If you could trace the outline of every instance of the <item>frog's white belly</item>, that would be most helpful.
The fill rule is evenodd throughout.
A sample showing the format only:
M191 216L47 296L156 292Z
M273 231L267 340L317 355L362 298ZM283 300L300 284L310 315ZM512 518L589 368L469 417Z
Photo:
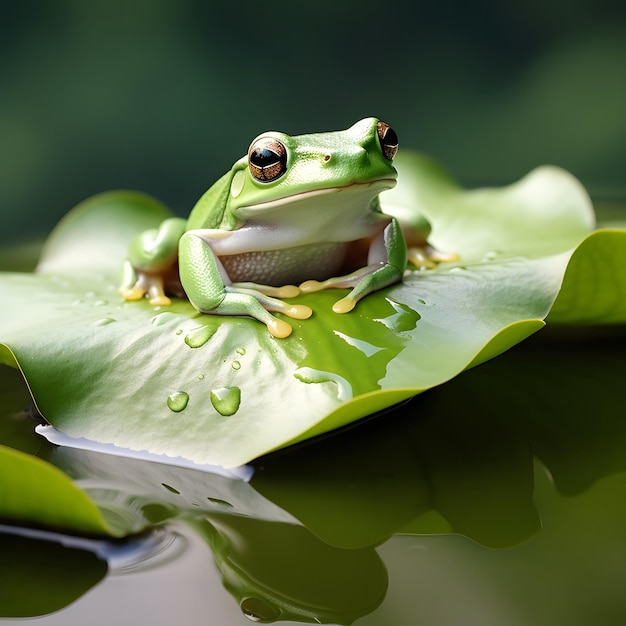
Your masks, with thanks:
M287 284L298 284L306 280L322 280L337 275L340 271L345 259L348 243L320 243L268 251L255 251L219 257L228 275L233 282L252 282L275 286L281 286Z

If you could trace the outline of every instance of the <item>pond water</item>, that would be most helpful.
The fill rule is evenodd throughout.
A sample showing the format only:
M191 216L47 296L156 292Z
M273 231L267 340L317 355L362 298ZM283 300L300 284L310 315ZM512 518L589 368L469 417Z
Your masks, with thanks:
M0 373L2 397L6 398L0 441L38 454L63 469L96 500L109 518L129 524L151 522L153 530L126 541L101 542L6 526L0 527L0 624L23 624L26 615L42 626L120 624L236 625L263 622L377 625L620 625L626 622L626 419L626 333L614 330L609 334L543 332L512 351L386 413L328 437L265 457L252 465L250 480L140 460L54 446L33 433L33 420L13 407L25 395L16 372L4 368Z

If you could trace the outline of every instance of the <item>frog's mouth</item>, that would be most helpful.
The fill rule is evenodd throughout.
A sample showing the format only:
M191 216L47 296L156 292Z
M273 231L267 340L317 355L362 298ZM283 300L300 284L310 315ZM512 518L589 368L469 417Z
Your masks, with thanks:
M396 186L397 182L396 178L382 178L364 182L354 182L346 185L329 187L301 192L262 202L252 205L239 207L237 210L239 216L243 218L248 218L260 213L266 213L282 207L286 205L292 205L307 201L313 200L321 196L339 193L362 198L365 201L370 200L383 191L391 189Z

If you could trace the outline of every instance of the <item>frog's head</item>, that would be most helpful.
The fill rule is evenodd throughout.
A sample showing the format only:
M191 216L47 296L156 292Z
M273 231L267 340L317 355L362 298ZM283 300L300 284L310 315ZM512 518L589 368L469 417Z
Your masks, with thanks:
M265 132L253 140L246 156L239 160L233 168L226 212L234 222L239 223L248 219L266 217L287 205L291 206L313 196L345 190L345 199L358 197L364 207L368 207L380 192L396 186L397 173L392 163L398 147L398 137L389 125L375 118L367 118L342 131L292 136L277 132Z

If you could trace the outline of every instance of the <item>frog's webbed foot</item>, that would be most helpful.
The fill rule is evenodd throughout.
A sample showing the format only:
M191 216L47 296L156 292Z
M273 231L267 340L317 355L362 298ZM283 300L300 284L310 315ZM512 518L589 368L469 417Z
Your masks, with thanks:
M260 290L258 287L263 287L252 283L247 284L255 286L253 287L243 287L246 283L236 283L226 288L226 292L233 292L252 296L260 303L265 310L281 313L295 319L308 319L312 314L312 309L305 305L296 305L287 303ZM295 288L299 295L300 291L297 287L291 286L286 286ZM282 295L282 297L294 297L290 295ZM279 291L284 288L276 288ZM290 289L288 293L294 293Z
M348 294L333 304L332 309L335 313L346 313L353 310L358 301L372 292L397 282L401 279L402 273L399 268L387 263L378 263L363 267L345 276L333 277L323 281L309 280L302 283L299 287L303 293L310 293L330 288L352 288Z
M209 312L214 314L231 315L248 315L264 323L273 337L284 338L291 334L292 328L290 324L274 316L270 312L278 312L294 319L307 319L313 314L309 306L290 304L266 295L255 289L233 285L225 286L226 293L220 304Z
M445 253L438 250L429 244L421 246L412 246L407 249L407 261L419 269L431 269L435 267L440 263L445 262L452 262L460 259L460 255L453 253Z
M158 274L151 274L143 271L137 270L127 261L124 268L124 279L119 291L123 298L128 301L134 301L142 299L147 294L150 304L157 306L166 306L172 303L170 298L165 295L163 277Z

